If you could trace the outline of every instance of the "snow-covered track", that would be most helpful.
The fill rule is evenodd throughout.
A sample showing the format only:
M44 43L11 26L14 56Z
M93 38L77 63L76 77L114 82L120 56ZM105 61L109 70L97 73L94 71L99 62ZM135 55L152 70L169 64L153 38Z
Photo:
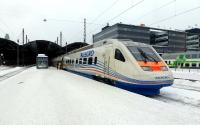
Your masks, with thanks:
M176 77L173 79L178 79L191 81L193 82L200 81L200 80L193 79L183 78L176 78Z
M200 107L200 104L195 104L183 101L184 100L180 100L175 98L168 97L164 95L160 94L162 95L156 95L158 96L150 97L156 100L168 103L178 103L183 105L187 105L198 108Z
M193 91L200 92L200 87L196 87L187 85L183 85L177 84L172 86L173 88L177 88L187 90Z
M27 69L29 67L24 67L18 70L7 73L3 75L0 75L0 81L2 81L16 75Z

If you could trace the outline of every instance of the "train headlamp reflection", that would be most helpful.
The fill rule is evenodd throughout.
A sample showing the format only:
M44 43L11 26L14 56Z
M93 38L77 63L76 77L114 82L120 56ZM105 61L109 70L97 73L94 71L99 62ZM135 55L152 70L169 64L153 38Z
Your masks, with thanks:
M166 66L162 66L161 69L163 71L168 71L168 68Z
M142 66L141 68L145 71L152 71L151 67L147 66Z

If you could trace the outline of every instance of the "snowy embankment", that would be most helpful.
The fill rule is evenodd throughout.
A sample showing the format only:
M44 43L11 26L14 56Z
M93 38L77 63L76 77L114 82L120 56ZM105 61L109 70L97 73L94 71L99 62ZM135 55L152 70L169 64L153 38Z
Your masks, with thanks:
M4 125L23 124L33 125L37 124L68 125L128 125L198 125L200 122L200 110L185 109L178 106L169 104L149 98L139 95L111 86L64 71L53 68L38 70L34 67L26 70L18 75L4 81L0 85L0 97L1 101L0 108L0 124Z

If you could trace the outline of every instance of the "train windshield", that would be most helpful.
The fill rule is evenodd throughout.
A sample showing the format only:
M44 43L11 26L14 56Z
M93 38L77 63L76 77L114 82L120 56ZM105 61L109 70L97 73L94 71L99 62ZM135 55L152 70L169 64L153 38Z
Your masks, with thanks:
M160 59L157 55L152 49L153 48L147 47L128 46L127 47L132 54L135 58L137 61L143 61L148 62L146 61L153 62L159 62L160 60Z

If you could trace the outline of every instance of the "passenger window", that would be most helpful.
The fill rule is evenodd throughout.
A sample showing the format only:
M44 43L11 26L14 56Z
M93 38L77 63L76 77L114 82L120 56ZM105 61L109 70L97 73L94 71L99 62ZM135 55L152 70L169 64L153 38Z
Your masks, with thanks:
M78 59L76 59L76 64L78 64Z
M79 64L82 64L82 58L79 59Z
M116 59L120 61L125 62L125 59L123 55L119 49L115 49L115 59Z
M72 64L74 64L74 59L72 59Z
M196 67L196 63L192 63L192 67Z
M92 65L93 58L91 57L89 57L88 60L88 64L91 65Z
M87 58L83 58L83 64L87 64Z
M67 61L69 60L66 60L66 65L68 62Z
M97 63L97 57L95 57L94 62L95 66Z

